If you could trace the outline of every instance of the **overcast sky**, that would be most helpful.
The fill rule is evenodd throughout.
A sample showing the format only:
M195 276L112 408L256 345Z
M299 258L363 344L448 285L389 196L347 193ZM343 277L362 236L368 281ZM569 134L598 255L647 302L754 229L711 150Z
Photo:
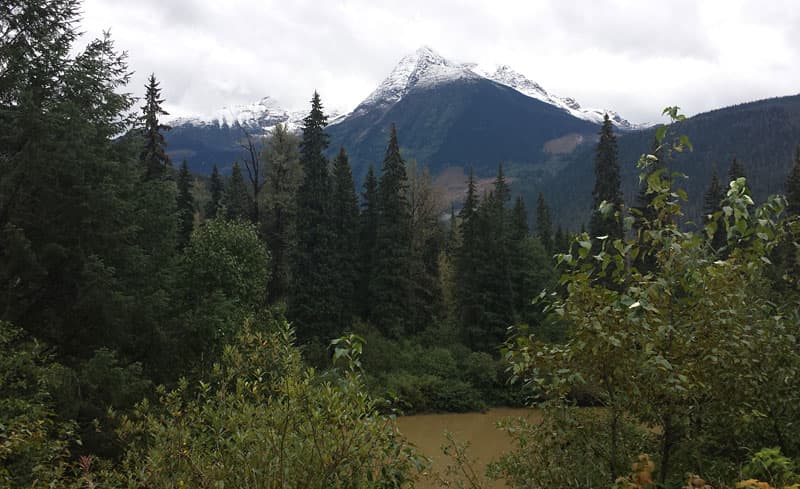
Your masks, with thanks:
M800 92L800 6L796 0L722 0L718 1L568 0L472 1L438 0L312 0L84 0L81 29L92 38L109 28L118 49L128 51L130 67L135 73L129 90L141 97L146 76L153 71L161 81L168 108L175 116L205 113L226 105L254 102L269 94L288 108L304 108L316 88L327 106L350 110L378 85L402 56L426 44L450 60L509 65L557 95L573 97L585 107L612 108L633 122L655 121L664 105L680 105L688 115L723 106Z

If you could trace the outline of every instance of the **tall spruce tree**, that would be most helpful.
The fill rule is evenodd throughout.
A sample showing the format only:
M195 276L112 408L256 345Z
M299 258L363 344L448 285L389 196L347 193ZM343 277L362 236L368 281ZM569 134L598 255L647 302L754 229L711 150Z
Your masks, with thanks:
M214 164L210 178L209 187L210 198L206 205L204 218L211 219L217 217L219 210L222 206L225 188L223 181L216 164Z
M461 239L459 245L454 251L454 271L456 288L454 292L456 307L459 315L457 319L464 340L469 342L476 333L483 315L483 309L480 294L480 277L477 271L481 260L479 215L478 211L479 203L473 167L470 167L465 198L463 205L459 213L459 232Z
M359 221L358 202L355 191L351 168L344 148L340 146L340 150L334 161L333 170L333 178L331 220L334 242L331 252L334 256L334 269L331 278L335 285L337 312L336 317L340 331L344 331L351 326L353 315L356 309L355 300L356 285L358 278L357 268L358 254L358 227Z
M372 165L370 165L365 180L361 197L361 207L359 232L359 280L358 284L359 312L363 318L370 318L373 303L371 283L375 265L375 259L379 213L378 202L379 198L378 189L378 182Z
M622 237L623 231L621 219L613 214L622 211L623 203L617 145L612 123L606 113L600 132L600 136L595 159L595 185L592 193L593 199L593 212L590 220L589 231L592 237L607 236L611 239ZM602 202L606 202L611 205L610 212L604 215L599 209Z
M537 221L536 226L538 239L539 239L546 252L549 254L553 254L553 236L552 223L549 208L541 191L538 193L536 215Z
M378 189L378 203L379 215L376 237L375 268L372 280L373 307L372 318L388 335L400 336L411 326L409 305L411 290L410 277L410 222L409 205L406 192L408 183L405 164L401 156L395 124L391 128Z
M252 213L252 200L249 194L247 185L244 180L242 172L239 163L234 163L231 175L225 189L224 202L227 218L235 220L250 220Z
M736 157L734 157L729 168L728 175L729 181L735 180L741 177L746 177L744 166Z
M310 114L304 118L300 148L300 159L304 174L302 182L297 193L296 245L292 260L292 283L287 312L297 328L298 335L305 340L314 338L326 342L339 335L337 324L336 284L330 279L334 271L332 248L334 239L331 229L330 189L331 181L328 170L328 162L324 154L329 144L329 137L324 131L327 121L319 95L316 91L312 97Z
M709 220L718 219L718 226L714 234L711 238L710 243L714 250L718 250L726 245L726 231L720 218L713 217L714 214L722 210L722 201L726 196L726 192L720 183L716 169L713 169L712 176L708 188L704 196L704 206L703 210L705 223L709 223Z
M786 181L787 214L788 213L795 216L800 214L800 144L796 149L794 161Z
M177 208L179 216L179 226L178 243L179 247L185 246L189 241L193 229L194 217L194 199L192 193L192 177L189 171L187 161L183 159L177 182L178 189Z
M144 147L140 157L145 169L145 178L149 180L161 178L165 176L171 168L171 161L165 150L166 144L162 131L170 130L170 127L159 122L159 116L169 114L161 107L164 101L161 97L161 90L154 74L151 74L146 85L145 103L142 108L143 112L142 119L143 125Z

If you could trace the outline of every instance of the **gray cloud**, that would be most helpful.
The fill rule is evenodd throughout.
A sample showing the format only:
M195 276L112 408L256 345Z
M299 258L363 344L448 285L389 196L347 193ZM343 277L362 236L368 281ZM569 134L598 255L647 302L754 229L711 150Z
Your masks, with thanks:
M228 104L249 103L269 94L289 107L304 107L314 89L319 90L328 106L350 109L368 94L402 56L425 44L456 60L508 64L558 95L574 97L585 106L612 108L636 122L656 119L662 106L679 104L690 114L722 106L766 97L797 93L800 77L800 14L792 0L758 2L754 0L706 1L676 0L668 4L630 0L587 1L571 0L485 2L468 0L409 0L402 2L376 0L298 1L252 0L141 0L133 3L116 0L85 0L82 30L93 37L110 28L118 47L129 52L130 68L136 72L130 90L140 95L146 76L153 71L161 81L169 110L178 115L207 112Z

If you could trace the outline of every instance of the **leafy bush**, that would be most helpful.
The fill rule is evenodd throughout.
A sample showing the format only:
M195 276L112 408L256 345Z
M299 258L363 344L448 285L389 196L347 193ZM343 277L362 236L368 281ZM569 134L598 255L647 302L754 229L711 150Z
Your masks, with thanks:
M424 463L397 432L391 419L379 415L371 398L365 394L357 373L350 372L334 381L320 381L315 371L303 365L298 350L293 346L294 334L285 322L274 322L268 331L260 331L250 324L240 332L235 343L225 347L220 363L215 365L212 376L193 389L185 380L174 390L159 389L159 402L153 405L143 401L131 416L122 418L120 434L130 447L123 463L132 487L164 487L334 488L409 487Z

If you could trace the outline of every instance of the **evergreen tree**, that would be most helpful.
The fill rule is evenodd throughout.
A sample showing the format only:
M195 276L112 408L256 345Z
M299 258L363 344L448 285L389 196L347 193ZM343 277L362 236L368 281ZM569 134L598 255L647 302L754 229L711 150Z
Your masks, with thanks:
M410 218L409 222L411 254L410 259L410 282L412 287L410 301L411 321L417 330L432 324L442 311L443 303L439 265L440 252L445 248L445 232L440 220L443 209L442 195L435 186L431 175L427 168L422 168L412 159L407 166L408 179L407 198L410 210Z
M607 236L612 239L622 237L623 232L621 219L613 214L622 211L623 201L621 189L620 170L618 160L618 152L616 138L613 131L613 125L606 113L600 133L600 139L597 149L595 161L595 183L593 191L593 211L590 222L589 231L592 237ZM602 202L610 204L612 213L603 215L599 209Z
M361 207L359 232L359 252L360 258L359 281L358 285L359 311L363 318L370 318L373 304L371 282L374 270L379 215L378 202L379 197L378 190L378 182L372 165L370 165L365 180L361 197Z
M726 195L725 189L720 185L716 170L714 168L709 186L704 196L704 220L706 223L711 219L715 219L712 215L722 210L722 202ZM721 219L719 219L717 228L711 240L711 245L714 250L718 250L726 245L726 231Z
M511 215L511 238L515 240L521 240L528 236L529 232L527 210L522 196L518 196L513 207ZM545 205L545 211L547 211L546 204ZM544 203L544 199L542 198L542 203ZM541 193L539 195L541 198ZM549 213L547 217L549 218Z
M266 165L266 184L267 190L263 203L265 207L263 230L271 255L271 280L269 286L269 298L272 303L286 298L289 292L290 274L290 257L295 244L294 223L296 216L296 194L302 179L302 170L299 158L299 138L289 132L285 124L277 124L273 130L268 142L265 153Z
M210 194L210 199L206 206L205 213L205 219L212 219L216 217L218 212L221 207L224 194L224 184L216 164L214 164L212 171L209 190Z
M231 176L225 189L224 203L226 210L226 218L234 220L249 220L251 215L252 204L248 189L243 177L240 165L238 163L234 163Z
M143 112L142 120L143 124L144 146L140 157L145 169L145 177L149 180L163 177L171 167L170 159L165 150L166 143L162 132L171 128L159 122L159 115L169 115L161 106L165 100L161 98L161 90L154 74L151 74L146 85L145 104L142 108Z
M786 182L787 213L791 215L800 215L800 145L797 146L794 161Z
M560 224L556 231L554 239L554 247L556 252L561 253L567 253L570 247L570 243L568 235L564 231Z
M194 200L192 194L192 178L188 168L187 160L183 160L177 182L178 189L177 208L180 222L179 227L178 244L181 248L187 244L192 233L194 220Z
M469 172L465 199L459 214L459 232L461 240L454 253L454 271L456 288L454 292L455 300L459 314L457 319L460 326L465 340L470 342L470 337L479 332L478 327L483 316L483 309L480 294L480 278L477 272L482 257L479 247L480 232L478 210L479 205L473 167Z
M549 254L553 254L553 237L552 224L550 216L549 208L544 198L543 194L539 192L537 200L537 209L536 213L537 219L537 235L545 250Z
M331 220L333 234L335 241L331 252L334 256L334 270L330 280L336 284L336 295L335 300L338 311L336 316L340 331L344 331L351 326L352 319L355 308L355 289L357 280L358 238L358 226L359 222L358 201L356 196L352 174L347 155L342 146L334 161L333 170L333 178Z
M374 322L382 327L385 333L398 337L410 326L409 321L410 316L409 303L411 291L410 276L410 224L409 205L406 192L408 183L405 165L401 155L395 126L392 124L378 189L378 205L379 215L376 237L375 268L372 280L373 307L372 316Z
M332 250L333 238L330 225L330 179L328 171L328 162L324 155L329 143L329 137L324 131L327 121L319 95L315 91L311 103L311 111L304 119L300 149L300 159L304 174L302 182L297 193L297 212L296 227L297 243L292 260L292 283L288 312L297 329L298 335L306 339L316 338L326 342L338 335L336 317L336 284L330 279L334 270Z
M742 177L746 177L744 166L740 163L736 157L734 157L729 168L728 175L730 181L732 181Z

